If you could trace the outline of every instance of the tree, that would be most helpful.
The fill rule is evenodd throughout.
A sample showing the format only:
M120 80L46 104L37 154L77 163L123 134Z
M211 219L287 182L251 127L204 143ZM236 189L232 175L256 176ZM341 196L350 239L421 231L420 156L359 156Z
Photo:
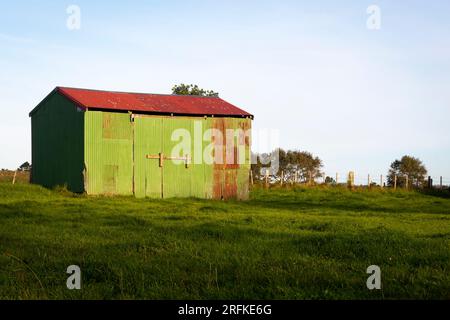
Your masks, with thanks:
M192 95L196 96L213 97L217 97L220 95L219 94L211 90L205 90L200 88L196 85L192 85L179 84L181 85L176 85L172 88L172 92L173 94L182 95Z
M263 160L262 163L268 163L266 166L259 161L252 166L253 175L255 179L261 179L265 178L260 175L262 168L269 167L271 161L278 159L279 164L279 168L278 172L271 172L271 175L281 180L281 172L283 172L284 181L293 181L295 176L297 176L298 181L308 182L311 178L313 180L323 176L321 169L323 166L322 160L308 152L303 151L291 150L286 151L280 148L269 154L259 154L258 158Z
M321 171L323 164L322 160L318 157L313 155L309 152L304 151L292 150L285 151L280 148L280 170L284 171L284 176L287 181L292 180L297 172L297 177L300 181L309 182L311 178L314 182L314 180L323 176L323 174Z
M419 187L424 185L427 172L426 168L420 159L410 156L403 156L400 160L396 160L391 164L388 176L388 186L394 186L395 176L397 176L397 187L406 187L406 176L408 179L408 184L414 186Z
M251 167L252 173L254 180L264 180L266 171L268 170L270 176L276 176L277 172L273 171L276 166L272 166L276 160L278 163L278 158L276 150L270 153L264 153L258 154L252 152L252 162Z
M325 182L327 184L336 184L336 182L334 178L327 176L326 175Z

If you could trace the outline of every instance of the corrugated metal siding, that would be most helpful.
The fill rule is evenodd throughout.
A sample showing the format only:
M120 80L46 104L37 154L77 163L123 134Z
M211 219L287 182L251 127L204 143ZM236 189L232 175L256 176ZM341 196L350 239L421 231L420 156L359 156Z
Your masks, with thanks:
M203 180L203 172L196 172L198 175L193 174L193 167L191 166L186 167L186 162L175 160L166 160L163 168L163 194L165 198L182 197L191 197L191 178ZM189 135L193 137L192 128L193 123L191 119L180 117L172 118L164 118L162 135L163 139L163 152L165 156L169 157L173 156L182 158L188 155L190 158L192 154L192 147L184 154L172 154L173 148L181 141L172 141L172 134L177 130L185 130Z
M241 200L249 200L249 188L250 181L249 177L251 168L251 127L252 123L250 119L238 119L237 122L238 127L245 133L239 136L240 144L245 146L245 155L243 156L244 160L244 164L241 164L237 173L237 192L238 190L237 198Z
M194 167L195 172L194 179L192 179L192 187L194 191L194 196L200 198L213 199L213 165L208 164L205 160L204 156L205 150L212 143L209 141L205 141L205 139L201 139L202 141L201 152L200 156L201 164L194 164L193 169ZM208 118L201 121L202 126L202 131L201 135L204 138L206 132L212 128L213 118Z
M182 197L212 198L212 167L204 163L195 163L194 154L194 140L195 120L202 124L201 136L210 126L211 121L199 118L143 116L136 116L135 121L135 178L136 196L141 197L163 198ZM172 149L183 140L172 141L172 136L175 130L185 130L192 139L190 149L178 154L172 154ZM164 162L163 167L160 167L157 157L161 152L166 157L177 157L182 158L188 156L190 160L188 167L183 160L174 161L167 158ZM146 159L147 155L153 156L155 159ZM207 142L202 142L205 146Z
M68 99L58 94L52 94L48 98L43 106L35 113L31 116L32 128L32 183L38 184L48 187L53 187L59 185L67 185L68 189L74 192L83 192L83 158L84 114Z
M249 175L251 163L250 151L251 145L251 138L244 135L246 131L251 129L251 119L222 118L214 118L212 126L217 130L222 132L223 140L217 139L215 141L216 149L222 145L222 164L218 163L213 166L213 197L217 199L231 199L236 198L242 200L248 199L249 194ZM245 145L245 162L240 164L239 159L242 151L239 145ZM227 129L241 129L241 131L231 137L227 136ZM233 150L231 154L229 153Z
M163 118L159 117L136 117L134 123L134 134L135 138L134 153L135 175L135 195L139 197L162 198L162 172L157 159L147 159L146 155L158 155L162 150L162 134Z
M203 141L202 150L202 158L204 177L204 194L205 192L204 198L209 199L214 199L214 189L213 191L214 183L214 167L212 164L208 164L205 160L213 160L213 151L210 155L210 159L205 159L204 153L208 150L204 151L210 146L214 144L210 141ZM212 132L209 130L213 129L213 118L208 118L202 123L203 131L202 135L205 137L205 132ZM207 140L206 138L201 140Z
M85 187L88 194L96 195L99 194L108 194L133 195L133 133L130 115L122 113L107 113L103 112L87 111L85 114L85 161L86 170L85 177Z

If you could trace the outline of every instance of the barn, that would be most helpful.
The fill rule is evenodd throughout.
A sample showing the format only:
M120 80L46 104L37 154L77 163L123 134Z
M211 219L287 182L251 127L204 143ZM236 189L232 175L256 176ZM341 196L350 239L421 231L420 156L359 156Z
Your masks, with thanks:
M94 195L134 195L140 198L158 198L191 197L211 199L239 199L244 200L248 198L251 151L251 135L252 115L217 97L166 95L106 91L61 87L56 87L41 103L30 112L32 131L32 165L31 182L50 188L57 186L66 186L72 192Z

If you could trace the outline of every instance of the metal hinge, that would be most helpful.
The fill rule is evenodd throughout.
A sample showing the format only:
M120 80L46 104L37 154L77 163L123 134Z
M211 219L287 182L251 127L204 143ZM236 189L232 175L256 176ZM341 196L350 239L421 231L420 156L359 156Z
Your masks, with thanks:
M159 155L147 155L146 158L149 159L158 159L159 161L159 165L160 167L164 167L164 161L167 160L175 160L184 161L185 163L186 168L188 168L191 162L191 159L189 155L187 155L184 157L167 157L162 153L157 154Z

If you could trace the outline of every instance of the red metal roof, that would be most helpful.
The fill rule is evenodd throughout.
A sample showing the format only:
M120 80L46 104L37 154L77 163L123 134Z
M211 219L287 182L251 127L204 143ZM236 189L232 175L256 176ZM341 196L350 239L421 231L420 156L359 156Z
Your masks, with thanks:
M253 117L252 115L237 107L217 97L207 97L174 95L166 95L104 91L62 87L57 87L55 90L59 92L80 106L89 109L99 109L136 112L181 115L213 116Z

